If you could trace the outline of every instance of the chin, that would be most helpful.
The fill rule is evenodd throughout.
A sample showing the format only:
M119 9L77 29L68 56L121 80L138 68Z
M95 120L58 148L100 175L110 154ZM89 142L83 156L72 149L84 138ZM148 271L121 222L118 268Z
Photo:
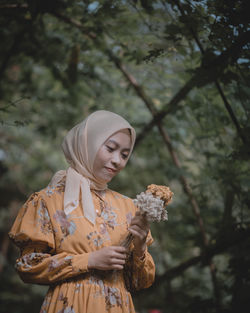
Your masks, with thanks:
M107 177L103 180L107 183L109 182L114 178L112 177Z
M100 177L99 175L98 179L105 183L109 183L113 178L113 177L102 176Z
M104 183L108 183L115 177L117 173L115 175L109 174L108 174L105 172L100 172L102 173L98 173L100 174L95 176L96 178Z

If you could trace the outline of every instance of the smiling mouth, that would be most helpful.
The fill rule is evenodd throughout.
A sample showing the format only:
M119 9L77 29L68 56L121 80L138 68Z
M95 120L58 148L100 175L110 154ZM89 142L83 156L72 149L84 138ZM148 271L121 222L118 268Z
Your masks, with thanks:
M105 167L106 170L110 173L115 173L118 171L111 168Z

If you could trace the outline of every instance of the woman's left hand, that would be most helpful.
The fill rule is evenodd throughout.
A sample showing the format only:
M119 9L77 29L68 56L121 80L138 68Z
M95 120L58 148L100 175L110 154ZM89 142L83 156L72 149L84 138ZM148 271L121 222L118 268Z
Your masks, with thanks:
M149 223L145 217L141 215L139 211L137 211L135 216L132 218L131 223L128 229L133 235L134 238L133 241L135 249L135 253L138 257L142 257L146 249L146 241L149 230Z

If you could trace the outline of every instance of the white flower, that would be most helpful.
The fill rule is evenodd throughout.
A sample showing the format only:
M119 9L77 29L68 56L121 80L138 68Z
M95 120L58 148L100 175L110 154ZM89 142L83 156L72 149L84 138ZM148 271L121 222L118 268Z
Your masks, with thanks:
M168 214L164 207L165 207L164 202L163 200L162 200L158 197L153 196L152 193L148 192L141 192L140 194L135 197L137 198L133 200L134 204L138 207L140 211L147 219L147 220L152 222L157 221L157 222L164 221L168 220Z

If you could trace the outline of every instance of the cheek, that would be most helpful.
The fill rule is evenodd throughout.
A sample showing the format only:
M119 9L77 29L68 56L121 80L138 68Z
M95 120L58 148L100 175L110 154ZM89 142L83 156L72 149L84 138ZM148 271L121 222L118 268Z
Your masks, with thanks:
M94 166L93 167L94 171L101 168L105 162L106 162L108 158L107 153L104 148L100 148L100 149L97 154L94 162Z
M122 169L126 166L128 160L123 160L123 158L120 166L121 170Z

